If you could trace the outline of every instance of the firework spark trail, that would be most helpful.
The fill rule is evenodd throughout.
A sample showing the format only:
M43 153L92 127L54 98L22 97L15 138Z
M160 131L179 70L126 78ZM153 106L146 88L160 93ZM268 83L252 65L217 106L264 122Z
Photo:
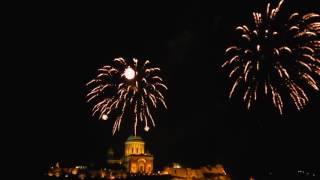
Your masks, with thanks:
M234 82L229 94L229 98L235 95L236 91L243 91L243 100L248 110L258 98L260 88L266 96L271 96L273 104L280 114L283 114L284 101L288 96L299 111L308 103L309 99L306 93L307 87L316 91L320 89L316 79L320 77L320 15L316 13L308 13L302 16L298 13L294 13L290 15L287 21L283 22L278 17L284 0L281 0L275 8L272 8L269 2L265 13L253 12L253 16L254 26L250 27L243 25L236 27L235 30L240 33L240 41L233 44L224 51L229 59L220 66L228 71L228 75ZM238 88L242 86L245 88Z
M162 78L158 74L161 68L154 67L150 67L150 61L139 62L138 59L134 59L131 63L122 58L115 58L113 66L106 65L99 69L98 70L98 75L93 80L89 81L86 85L93 88L88 92L86 97L88 102L94 101L95 104L92 109L92 117L99 113L99 119L108 120L111 113L115 113L117 116L113 126L112 133L115 134L115 132L120 130L121 123L126 113L133 113L134 117L134 133L136 134L138 122L139 120L144 122L145 126L144 130L148 132L149 128L148 122L149 120L154 127L155 123L151 113L150 106L157 109L157 104L161 104L166 108L165 98L161 91L167 90L167 86L163 82Z

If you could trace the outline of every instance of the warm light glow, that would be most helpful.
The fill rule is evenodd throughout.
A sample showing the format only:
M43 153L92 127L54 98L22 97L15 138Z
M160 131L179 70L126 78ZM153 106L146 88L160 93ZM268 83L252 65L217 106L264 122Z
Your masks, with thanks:
M173 163L173 168L181 168L181 165L178 163Z
M102 120L107 120L108 116L104 114L103 116L102 114Z
M124 73L125 77L129 80L131 80L135 78L135 71L129 66L125 69Z
M72 169L71 173L74 175L76 175L78 173L78 169L77 168L73 168L75 169Z

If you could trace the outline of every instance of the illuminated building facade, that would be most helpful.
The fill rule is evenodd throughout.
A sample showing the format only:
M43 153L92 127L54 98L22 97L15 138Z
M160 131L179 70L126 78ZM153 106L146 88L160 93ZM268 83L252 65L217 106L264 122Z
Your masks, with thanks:
M153 155L150 154L145 152L145 143L141 137L137 136L130 136L125 143L123 163L125 168L126 168L127 172L132 173L142 173L151 174L153 170Z
M169 175L175 178L172 178L173 180L180 179L190 180L195 179L212 179L227 180L231 180L231 177L225 172L224 167L220 164L218 164L214 166L206 166L195 169L189 168L181 167L181 165L174 163L172 167L165 167L162 173L163 174Z
M124 154L122 158L115 158L114 151L110 148L107 152L107 161L108 165L106 168L92 169L84 165L80 166L79 165L67 168L66 167L62 168L58 162L56 165L51 167L46 175L50 176L82 179L93 178L116 179L126 179L127 177L152 176L159 176L159 178L169 178L169 177L173 180L181 180L179 179L191 180L196 179L201 180L208 179L231 180L231 177L225 172L224 168L221 164L217 164L213 166L208 165L198 168L194 168L182 167L179 163L174 163L170 166L164 167L162 172L159 171L153 174L153 163L154 157L150 153L146 152L145 147L145 143L141 137L137 136L129 136L125 142L124 147Z

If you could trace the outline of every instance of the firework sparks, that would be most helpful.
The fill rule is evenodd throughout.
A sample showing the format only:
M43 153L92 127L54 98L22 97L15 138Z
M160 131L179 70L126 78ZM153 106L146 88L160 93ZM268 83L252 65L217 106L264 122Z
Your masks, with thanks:
M92 109L92 116L98 114L99 118L106 121L111 113L115 113L117 117L114 123L113 130L113 134L120 129L121 122L127 112L132 112L134 116L134 133L136 134L137 125L139 120L145 123L144 131L148 131L150 128L147 122L151 121L152 126L156 126L150 111L151 107L156 108L159 103L167 108L162 91L168 90L166 86L163 82L162 78L157 75L160 70L160 68L150 67L150 61L141 62L134 58L132 62L129 62L122 58L116 58L114 61L114 66L107 65L97 70L99 73L94 79L87 83L87 86L93 87L92 88L87 95L87 102L95 101L95 105Z
M320 74L320 15L313 13L309 13L301 16L298 12L289 16L288 21L283 22L278 18L280 10L284 0L281 0L277 6L272 9L270 3L267 6L265 13L253 12L254 27L249 27L245 25L236 27L236 31L240 31L240 41L232 45L225 50L228 60L223 63L222 67L228 71L229 78L233 80L233 84L229 94L229 99L235 94L236 90L244 92L243 100L249 110L257 99L257 95L261 91L266 95L271 97L273 103L280 114L283 114L284 101L285 97L289 97L297 109L300 110L306 105L309 100L304 87L309 87L314 90L319 91L319 86L315 78L319 78Z

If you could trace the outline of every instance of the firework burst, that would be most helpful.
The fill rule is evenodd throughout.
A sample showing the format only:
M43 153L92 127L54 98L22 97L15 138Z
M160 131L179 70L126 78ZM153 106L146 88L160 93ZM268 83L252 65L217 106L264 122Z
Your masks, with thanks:
M279 18L279 12L284 0L281 0L275 9L270 8L270 3L267 5L266 12L262 13L257 12L253 12L254 25L251 27L244 25L236 27L236 31L240 31L240 37L238 41L224 51L229 59L221 66L229 72L229 76L234 82L230 91L229 99L235 94L236 90L243 93L243 100L246 105L247 109L250 109L260 93L270 96L274 105L281 115L283 114L284 102L285 98L291 99L297 109L300 110L306 105L309 100L305 87L310 87L319 92L319 87L315 78L319 78L320 74L320 61L319 57L320 47L320 16L315 13L309 13L301 16L297 13L291 14L287 20L283 21Z
M117 116L113 126L113 134L118 130L120 130L121 121L123 120L125 113L133 113L134 117L134 131L135 135L138 121L144 122L145 126L144 130L148 132L149 128L148 122L155 126L154 120L151 114L151 107L155 109L160 102L167 109L164 96L162 92L167 89L161 77L157 75L161 68L154 67L150 67L150 61L138 61L138 59L133 59L132 63L122 58L115 58L113 66L106 65L99 69L98 70L98 75L94 79L87 83L87 86L91 86L92 88L87 95L87 102L95 101L95 105L92 109L92 116L98 115L101 120L107 120L112 112Z

